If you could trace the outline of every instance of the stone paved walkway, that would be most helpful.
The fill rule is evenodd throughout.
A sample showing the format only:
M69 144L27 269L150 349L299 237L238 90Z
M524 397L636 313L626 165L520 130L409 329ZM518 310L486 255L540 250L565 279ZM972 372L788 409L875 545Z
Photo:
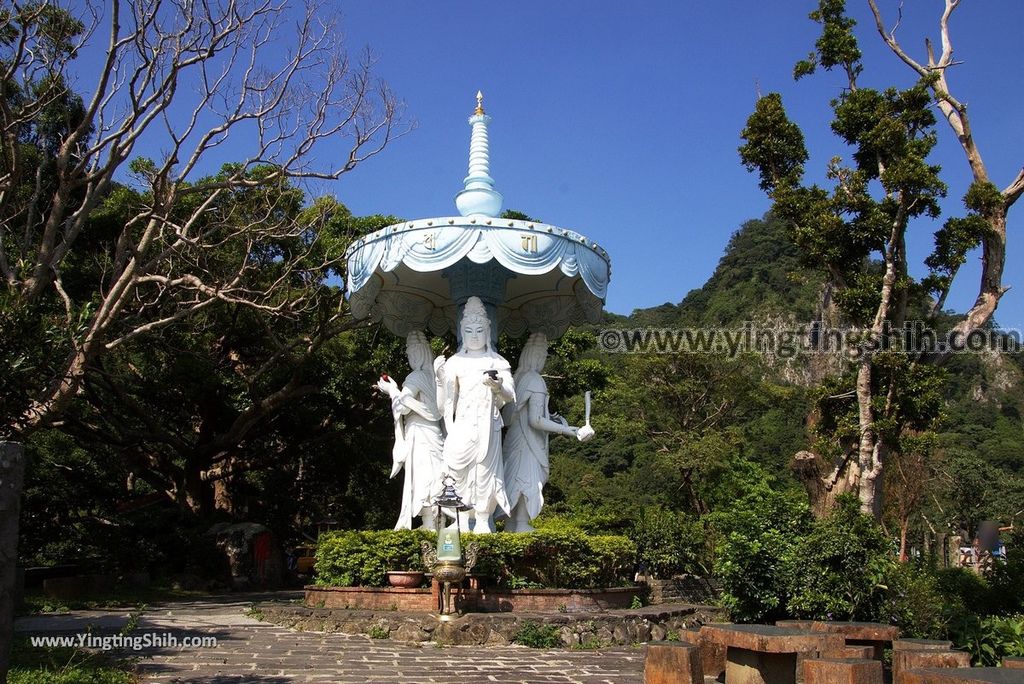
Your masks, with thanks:
M215 636L217 647L184 650L179 648L141 650L138 664L141 683L252 684L286 684L304 682L350 684L376 682L400 684L476 684L491 683L638 684L642 681L643 649L620 647L597 651L539 650L518 646L470 647L443 647L370 639L366 637L293 631L246 617L244 611L253 602L267 597L234 596L221 599L161 605L148 609L134 634L171 632L180 642L186 637ZM16 629L23 634L70 633L94 629L94 633L113 634L127 621L127 611L77 611L67 615L39 616L18 619Z

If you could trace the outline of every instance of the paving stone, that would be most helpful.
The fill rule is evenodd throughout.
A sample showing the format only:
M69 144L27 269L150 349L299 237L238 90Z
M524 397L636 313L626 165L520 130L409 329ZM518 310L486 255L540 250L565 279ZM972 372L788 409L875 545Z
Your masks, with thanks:
M531 684L639 684L643 681L644 651L626 646L589 651L537 650L515 645L475 646L445 646L370 639L366 637L291 630L242 616L251 601L241 597L224 602L193 602L163 606L144 616L141 629L171 631L179 636L217 636L217 648L184 650L176 648L157 649L139 654L138 671L140 684L289 684L293 683L372 684L510 684L521 681ZM63 616L45 616L23 624L22 631L59 633L61 627L72 630L85 619L99 624L108 619L113 634L123 625L123 616L93 611ZM416 636L413 631L394 621L394 636ZM316 621L317 610L308 610Z

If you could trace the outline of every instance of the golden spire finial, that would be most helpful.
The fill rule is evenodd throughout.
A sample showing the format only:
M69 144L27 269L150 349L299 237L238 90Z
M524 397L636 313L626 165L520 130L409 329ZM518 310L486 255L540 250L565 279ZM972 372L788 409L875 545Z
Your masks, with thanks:
M479 89L476 95L477 105L473 115L481 115L485 114L482 103L483 99L483 93Z

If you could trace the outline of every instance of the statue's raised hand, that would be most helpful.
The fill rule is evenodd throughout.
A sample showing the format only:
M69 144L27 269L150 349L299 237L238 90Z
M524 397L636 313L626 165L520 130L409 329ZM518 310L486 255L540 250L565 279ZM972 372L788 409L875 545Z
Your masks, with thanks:
M376 387L393 399L401 392L395 380L386 374L383 374L376 383Z
M444 366L446 362L446 358L442 355L438 355L434 360L433 365L433 369L437 384L443 384L445 376Z

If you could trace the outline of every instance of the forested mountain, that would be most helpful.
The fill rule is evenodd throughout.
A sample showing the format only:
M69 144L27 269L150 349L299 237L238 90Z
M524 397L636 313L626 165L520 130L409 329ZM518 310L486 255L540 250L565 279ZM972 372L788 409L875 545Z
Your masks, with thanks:
M797 248L788 237L784 223L769 215L761 219L750 220L733 233L713 274L701 288L690 291L680 303L635 310L628 319L636 325L735 325L746 321L787 317L807 323L817 315L820 304L823 279L819 274L801 265Z

